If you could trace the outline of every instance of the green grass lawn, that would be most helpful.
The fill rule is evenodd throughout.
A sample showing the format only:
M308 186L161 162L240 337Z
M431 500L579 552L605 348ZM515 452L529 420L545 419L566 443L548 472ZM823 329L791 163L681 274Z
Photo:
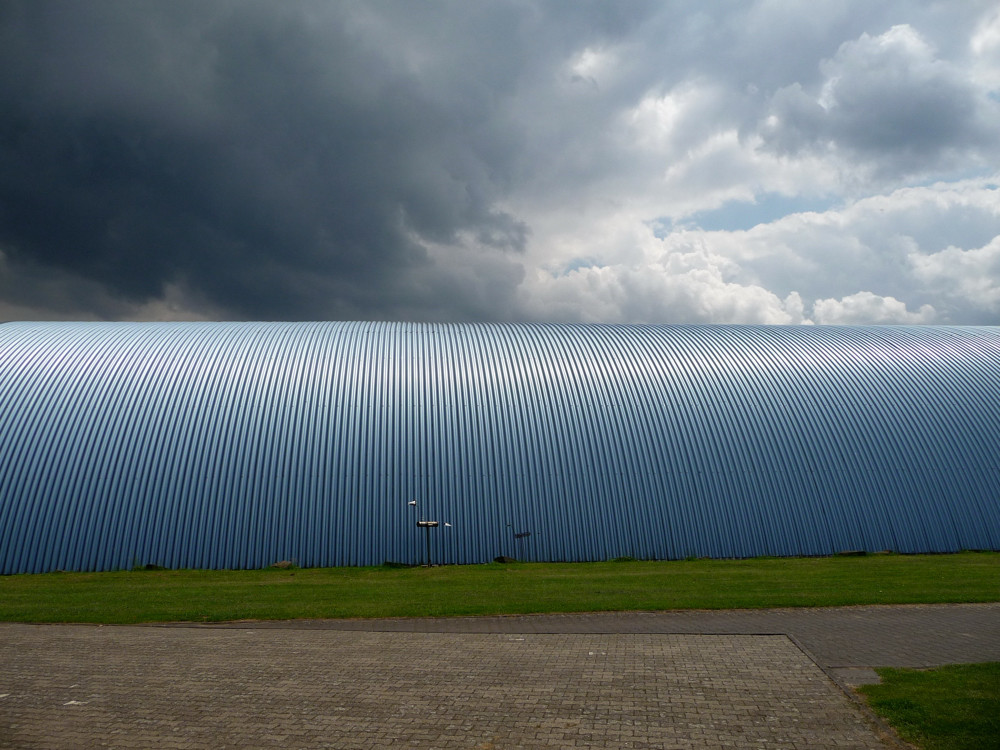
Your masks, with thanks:
M873 709L892 724L903 739L927 750L986 750L1000 748L1000 663L950 665L932 670L878 669L883 684L863 686L859 689Z
M965 553L952 555L877 555L857 557L641 562L496 564L426 568L353 568L233 571L127 571L96 573L57 573L0 577L0 621L125 623L167 621L471 615L591 611L787 607L871 604L1000 601L1000 553Z

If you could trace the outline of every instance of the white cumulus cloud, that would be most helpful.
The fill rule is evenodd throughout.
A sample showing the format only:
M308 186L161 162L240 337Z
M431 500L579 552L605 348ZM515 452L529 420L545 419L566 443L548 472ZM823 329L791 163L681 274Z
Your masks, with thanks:
M929 305L924 305L916 312L909 311L904 303L890 296L881 296L868 292L862 291L838 300L834 299L817 300L813 306L814 321L819 324L834 325L869 324L926 324L935 322L935 310Z

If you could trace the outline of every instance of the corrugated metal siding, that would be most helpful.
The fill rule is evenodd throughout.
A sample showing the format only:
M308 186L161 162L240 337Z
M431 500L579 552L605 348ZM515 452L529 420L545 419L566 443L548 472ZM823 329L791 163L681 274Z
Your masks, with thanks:
M1000 548L1000 328L514 325L362 323L223 323L45 324L0 325L0 571L119 569L149 563L175 567L244 568L290 558L305 566L416 562L424 556L417 515L453 524L432 531L434 561L470 564L502 554L541 560L827 554L848 549L919 551Z

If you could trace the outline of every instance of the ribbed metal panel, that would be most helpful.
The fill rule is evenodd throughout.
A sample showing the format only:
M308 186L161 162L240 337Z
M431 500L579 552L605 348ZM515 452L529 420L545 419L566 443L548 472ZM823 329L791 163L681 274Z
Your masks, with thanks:
M360 323L12 323L0 325L0 568L4 573L125 568L150 563L172 567L253 568L287 558L307 567L422 560L424 540L414 525L419 516L453 524L432 530L434 561L471 564L503 554L540 560L817 555L851 549L943 552L964 549L1000 549L1000 328L926 327L599 326Z

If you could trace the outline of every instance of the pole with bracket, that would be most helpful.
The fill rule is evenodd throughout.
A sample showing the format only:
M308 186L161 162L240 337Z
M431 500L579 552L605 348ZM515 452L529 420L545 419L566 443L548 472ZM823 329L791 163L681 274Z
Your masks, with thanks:
M439 526L439 521L429 521L421 520L417 522L417 526L426 529L426 566L430 568L430 529Z

